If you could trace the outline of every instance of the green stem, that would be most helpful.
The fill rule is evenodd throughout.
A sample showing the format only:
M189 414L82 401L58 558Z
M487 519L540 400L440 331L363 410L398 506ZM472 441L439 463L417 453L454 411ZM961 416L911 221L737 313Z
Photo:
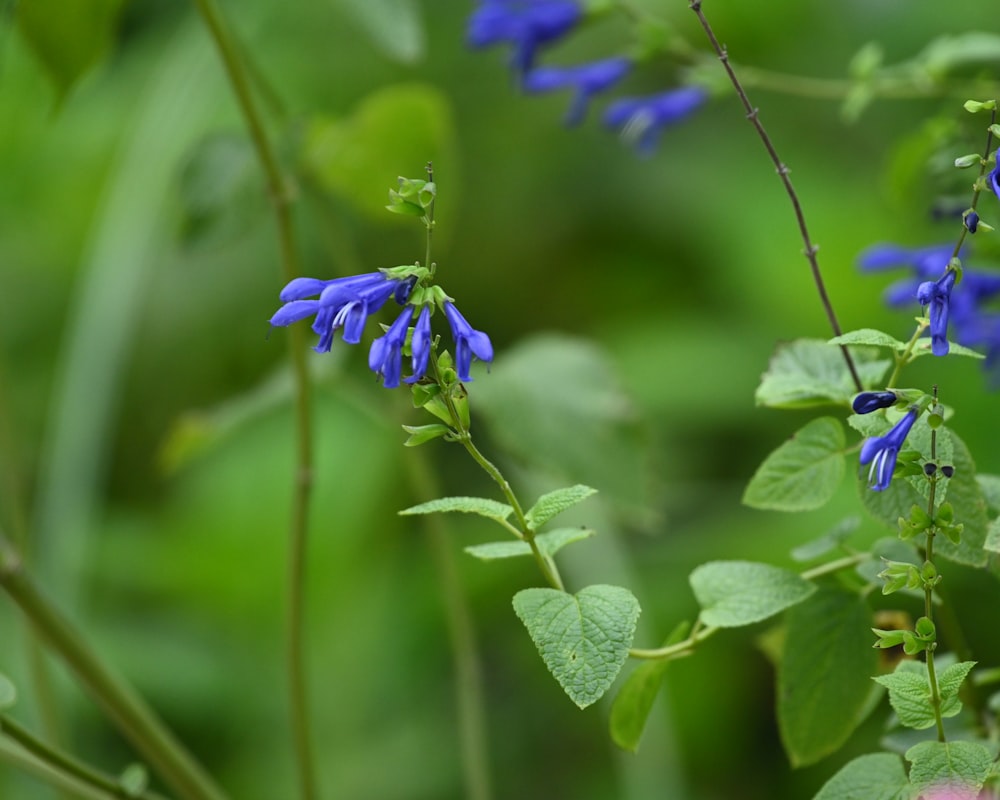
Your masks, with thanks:
M935 641L925 651L928 676L931 694L931 702L934 715L938 741L942 743L946 741L941 712L941 697L935 669L934 657ZM927 513L933 519L935 515L935 501L937 478L937 471L929 479L929 491ZM933 623L933 588L929 583L925 583L924 589L925 601L924 615ZM927 527L925 554L926 561L933 564L933 550L934 538L936 533L935 526ZM936 463L936 430L931 428L931 461ZM935 386L935 400L938 393Z
M59 791L61 796L83 800L107 800L107 794L52 768L40 759L27 752L21 747L7 739L0 737L0 765L5 763L22 773L31 775Z
M306 565L309 507L313 478L311 419L311 402L305 348L305 330L300 326L292 326L289 335L289 347L295 386L296 464L289 529L289 558L287 623L288 627L287 660L291 724L301 797L305 800L314 800L317 794L304 652ZM265 176L277 224L282 270L285 282L289 282L300 275L291 212L293 190L280 165L251 92L249 76L214 0L194 0L221 57Z
M928 319L920 319L914 332L907 344L903 352L895 356L895 366L894 370L886 384L886 388L891 388L895 387L901 373L902 368L911 362L913 351L918 341L923 333L928 327L929 323Z
M137 794L130 793L117 779L91 767L73 756L50 746L41 741L7 715L0 713L0 732L16 742L26 751L37 758L55 771L61 772L109 795L124 800L166 800L161 794L147 790Z
M5 538L0 533L0 585L31 623L37 633L63 660L148 763L179 796L188 800L224 800L225 796L208 775L133 688L113 672L90 647L86 640L56 608L39 591L24 569L21 560Z
M489 765L489 753L483 685L475 634L466 599L459 582L458 567L442 515L424 515L422 520L427 532L443 598L456 678L455 687L458 716L458 736L461 752L465 789L463 796L472 800L489 800L493 796ZM410 479L417 497L435 497L440 495L434 480L434 474L423 451L415 450L407 461Z

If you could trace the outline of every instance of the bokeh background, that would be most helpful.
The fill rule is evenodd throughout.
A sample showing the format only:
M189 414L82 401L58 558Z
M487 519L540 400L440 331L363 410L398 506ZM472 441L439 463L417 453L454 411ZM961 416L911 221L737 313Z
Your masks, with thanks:
M665 135L655 158L643 160L592 114L579 130L561 126L567 96L522 96L500 50L472 52L463 43L470 2L247 2L223 7L262 77L270 126L298 177L296 223L306 273L323 279L422 259L421 226L382 210L398 174L417 178L432 158L439 189L435 254L441 280L474 326L489 332L497 351L493 369L477 371L471 398L483 446L509 473L524 497L577 481L602 491L566 518L601 531L561 559L571 586L618 582L633 589L644 609L637 644L652 647L696 611L686 575L705 560L747 558L789 564L788 552L859 508L851 481L823 510L792 517L741 508L741 490L761 459L809 416L754 408L753 393L777 341L829 335L783 190L735 99L726 93ZM294 786L283 678L285 555L293 444L284 330L267 331L282 283L263 184L221 67L192 7L155 0L135 0L124 8L115 42L102 62L61 98L6 10L0 28L0 449L4 477L0 525L22 540L45 587L207 763L234 797L291 797ZM438 494L494 494L458 449L439 442L404 450L400 423L423 424L404 393L382 390L367 370L365 349L338 345L314 360L317 474L309 571L309 671L325 796L382 800L462 797L452 666L440 576L427 529L395 511ZM716 636L695 657L673 664L639 755L618 753L607 735L607 703L579 712L548 674L509 605L511 594L540 580L529 562L479 563L461 553L462 546L496 538L487 521L444 519L477 636L486 694L492 777L497 797L758 799L810 797L849 757L876 749L888 712L881 707L842 752L806 769L789 768L774 723L773 669L761 644L763 626ZM980 122L961 111L962 96L874 101L854 123L845 122L839 101L757 89L753 96L801 195L843 328L879 327L906 338L912 314L886 311L879 297L889 278L857 273L856 254L878 240L921 246L954 238L959 223L934 216L936 197L968 188L939 164L983 145ZM795 74L838 79L865 42L880 41L888 63L909 59L935 37L975 30L997 33L996 15L972 1L719 2L705 6L736 63ZM982 471L1000 472L995 395L973 360L924 360L910 373L913 385L939 384ZM65 742L97 764L117 771L136 757L57 665L51 663ZM37 728L25 626L8 604L0 604L0 667L22 690L15 716ZM612 17L546 54L553 64L609 55L628 44L628 25ZM700 49L706 46L687 3L643 3ZM642 94L678 84L678 69L659 61L631 76L623 91ZM0 797L30 800L52 794L0 762ZM997 600L995 581L955 572L987 600ZM977 657L996 664L1000 648L983 626ZM1000 220L995 198L983 197L984 220ZM865 519L859 543L886 533Z

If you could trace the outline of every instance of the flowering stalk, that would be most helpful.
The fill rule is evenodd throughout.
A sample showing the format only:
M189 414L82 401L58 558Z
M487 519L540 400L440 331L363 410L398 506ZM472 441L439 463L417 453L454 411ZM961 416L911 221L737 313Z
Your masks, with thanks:
M931 694L931 703L934 715L938 742L946 742L941 711L941 697L935 669L934 656L936 641L930 643L926 650L926 663ZM928 476L929 488L927 512L931 519L935 519L935 498L939 471L935 470ZM936 581L924 580L924 588L925 602L924 615L933 626L933 592ZM936 525L931 525L926 529L925 562L933 566L933 546L936 533ZM936 446L937 430L931 427L931 463L936 465L937 450ZM935 400L937 392L935 387Z
M312 484L312 462L311 403L309 391L309 378L304 345L305 332L296 327L289 338L289 350L294 380L296 434L296 468L289 528L288 600L287 617L288 630L287 657L291 727L302 800L313 800L317 795L304 654L304 603L308 513ZM296 279L300 273L291 215L292 190L268 136L250 89L248 72L213 0L194 0L223 62L235 96L244 118L268 186L278 232L282 269L286 282Z
M817 256L818 247L812 242L798 196L789 177L789 168L781 161L770 138L759 119L759 111L751 103L729 60L727 50L718 40L709 22L701 9L702 0L691 0L689 6L696 14L711 44L723 66L747 114L747 118L753 125L780 177L793 208L799 229L805 248L804 253L809 263L814 283L834 335L839 337L842 332L823 280ZM864 388L849 350L844 344L840 348L857 391L861 392Z

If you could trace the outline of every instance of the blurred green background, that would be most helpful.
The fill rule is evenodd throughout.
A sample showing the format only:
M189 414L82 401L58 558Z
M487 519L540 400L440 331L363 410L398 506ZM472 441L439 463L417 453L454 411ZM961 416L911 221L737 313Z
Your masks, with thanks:
M753 392L777 341L829 335L786 198L736 100L727 94L666 134L655 158L642 161L592 114L580 130L561 126L567 96L521 96L499 50L471 53L462 42L470 2L247 2L224 7L271 94L267 117L299 179L295 216L306 273L323 279L422 259L421 226L381 210L398 174L417 178L432 158L439 189L435 254L441 280L473 325L491 334L497 359L470 387L483 443L527 498L568 481L602 490L569 520L601 531L562 558L571 586L607 581L631 587L644 608L637 645L655 647L678 621L696 614L686 575L703 560L743 557L789 564L787 552L858 508L851 484L821 511L792 517L741 508L741 488L765 455L809 417L754 408ZM286 532L293 446L284 330L267 331L282 283L263 184L218 60L192 8L159 0L136 0L125 7L112 51L61 99L6 10L0 31L0 448L4 479L0 524L15 536L30 530L33 565L48 589L147 696L235 797L290 797L293 780L282 668ZM423 424L403 393L382 390L367 371L366 349L337 345L314 360L317 474L309 571L309 663L322 782L328 798L445 798L462 796L451 661L440 583L426 530L396 510L428 498L426 479L442 494L494 494L460 452L440 442L404 451L400 423ZM886 713L881 709L841 753L806 769L791 771L781 749L773 713L773 670L758 642L764 627L722 635L674 666L638 756L617 753L606 732L607 704L579 712L551 679L510 607L511 594L540 580L530 563L481 564L460 549L495 536L487 522L463 517L445 520L480 644L495 796L696 800L810 797L848 757L876 749ZM843 122L838 102L756 90L753 96L801 195L843 328L879 327L906 338L911 315L882 309L883 276L859 276L854 265L858 252L878 240L920 245L953 239L958 222L931 220L935 191L950 191L933 164L981 147L982 134L957 99L877 100L854 125ZM997 27L979 2L773 2L763 6L732 1L705 7L736 62L809 76L840 78L860 46L876 39L891 63L909 58L934 37ZM914 386L937 381L982 471L1000 472L995 404L974 361L924 359L910 373ZM55 664L65 741L95 763L117 770L135 757ZM0 604L0 668L22 688L15 716L37 728L24 626L8 604ZM549 53L552 63L610 55L627 42L627 26L609 20ZM645 3L701 49L705 44L686 3ZM0 798L45 798L50 792L0 763ZM628 79L626 94L673 86L676 70L654 63ZM1000 658L997 643L984 636L977 656ZM868 519L858 537L870 541L885 532ZM997 222L995 199L984 196L984 219ZM527 397L550 405L509 412ZM974 587L996 600L993 581Z

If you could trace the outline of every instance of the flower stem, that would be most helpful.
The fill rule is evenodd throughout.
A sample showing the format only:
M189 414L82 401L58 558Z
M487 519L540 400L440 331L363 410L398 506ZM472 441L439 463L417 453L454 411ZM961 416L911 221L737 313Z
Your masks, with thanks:
M936 673L934 659L935 641L925 651L929 684L931 695L931 703L934 716L938 741L942 743L946 741L941 710L941 698ZM935 515L935 498L938 475L936 471L929 479L929 489L927 513L933 520ZM926 529L925 560L933 565L933 547L936 530L933 524ZM924 615L933 623L933 586L926 581L924 587L925 602ZM931 428L931 461L936 463L936 430ZM937 395L937 391L935 386L935 400Z
M292 326L288 337L294 380L296 439L296 467L289 527L288 602L287 615L287 662L291 724L301 799L314 800L317 794L304 653L306 563L310 496L313 483L313 467L309 378L305 349L305 330L300 326ZM222 60L266 179L278 232L282 273L286 283L300 275L291 214L293 191L291 182L282 170L275 150L269 138L250 88L250 77L214 0L194 0Z
M842 332L824 283L817 256L819 247L812 242L800 201L789 177L789 169L781 160L759 117L759 110L752 105L730 62L725 46L721 45L702 10L702 0L691 0L689 7L695 12L711 44L723 66L746 112L747 118L753 125L780 177L792 206L804 247L804 254L809 263L814 283L834 336L840 336ZM861 392L864 388L849 350L844 344L840 348L857 391Z
M104 709L110 718L163 779L184 800L224 800L224 794L134 689L112 671L90 647L86 640L38 589L25 570L20 558L4 537L0 533L0 585L28 619L37 633L63 660Z
M5 714L0 714L0 732L17 743L26 751L53 769L116 798L124 800L166 800L161 794L147 790L137 794L132 793L122 785L120 781L91 767L73 756L53 748L41 741L11 718Z
M895 387L904 366L910 363L913 351L919 339L928 326L930 321L924 319L920 319L914 332L907 344L903 352L895 355L895 367L886 385L889 389Z

